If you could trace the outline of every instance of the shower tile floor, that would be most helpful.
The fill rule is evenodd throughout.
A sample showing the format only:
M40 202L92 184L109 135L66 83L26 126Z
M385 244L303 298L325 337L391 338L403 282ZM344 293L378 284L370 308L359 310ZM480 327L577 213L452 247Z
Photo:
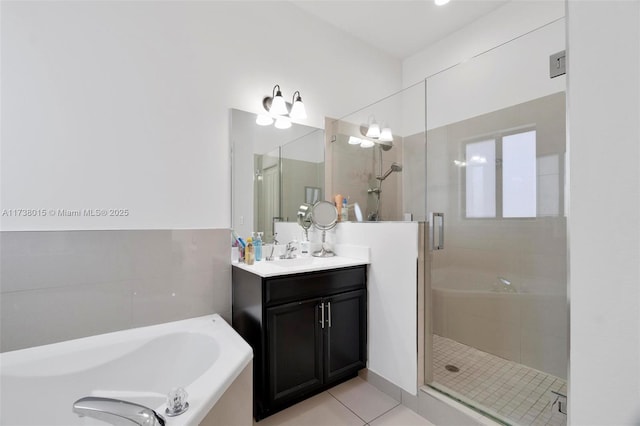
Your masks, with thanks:
M556 391L566 395L566 381L557 377L499 357L449 339L433 334L434 360L434 381L433 386L478 408L508 424L525 425L541 425L562 426L566 425L566 416L558 411L557 405L552 407L556 397L550 391ZM445 365L453 365L459 368L458 372L447 371Z

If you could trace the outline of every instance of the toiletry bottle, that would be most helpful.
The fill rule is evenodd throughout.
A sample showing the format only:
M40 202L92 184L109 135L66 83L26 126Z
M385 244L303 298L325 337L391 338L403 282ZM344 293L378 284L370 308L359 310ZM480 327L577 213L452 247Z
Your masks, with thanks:
M256 261L261 261L262 259L262 238L263 232L258 232L255 234L257 234L256 238L253 243L254 244L255 258Z
M300 243L300 256L303 257L308 257L310 254L310 241L308 240L308 236L306 232L305 232L303 236L302 240Z
M343 204L343 197L341 194L337 194L334 198L334 204L337 210L338 216L337 220L340 221L341 221L341 211Z
M245 251L245 263L248 265L253 265L255 260L254 255L254 248L251 237L247 237L247 245Z
M348 208L347 197L343 198L341 213L341 221L344 222L348 221Z

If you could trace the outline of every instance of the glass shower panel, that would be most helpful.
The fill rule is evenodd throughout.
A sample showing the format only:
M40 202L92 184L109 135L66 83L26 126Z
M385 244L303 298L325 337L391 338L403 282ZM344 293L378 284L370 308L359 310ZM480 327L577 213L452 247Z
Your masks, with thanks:
M506 424L566 424L566 415L560 412L554 392L566 395L568 349L567 270L566 219L564 209L565 110L564 77L550 79L547 71L549 55L535 48L539 40L562 34L563 22L547 26L438 74L426 79L427 141L427 211L444 214L444 249L430 251L430 277L427 292L431 331L425 344L426 357L425 376L429 385ZM532 46L523 55L523 46Z

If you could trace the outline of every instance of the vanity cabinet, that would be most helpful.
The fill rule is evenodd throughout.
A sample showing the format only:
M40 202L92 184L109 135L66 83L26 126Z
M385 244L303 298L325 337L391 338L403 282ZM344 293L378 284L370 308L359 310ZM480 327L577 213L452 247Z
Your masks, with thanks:
M352 267L272 277L262 277L237 267L233 267L233 326L254 349L254 417L259 420L349 378L354 377L366 364L366 265Z

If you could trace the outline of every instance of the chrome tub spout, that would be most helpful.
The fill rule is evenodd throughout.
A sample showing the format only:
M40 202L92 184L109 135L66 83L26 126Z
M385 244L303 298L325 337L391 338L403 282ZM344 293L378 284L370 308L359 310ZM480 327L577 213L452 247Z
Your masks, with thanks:
M144 406L126 401L116 399L97 397L85 397L76 401L73 405L73 412L77 414L81 417L85 416L94 418L115 425L164 426L165 422L164 418L153 410Z

